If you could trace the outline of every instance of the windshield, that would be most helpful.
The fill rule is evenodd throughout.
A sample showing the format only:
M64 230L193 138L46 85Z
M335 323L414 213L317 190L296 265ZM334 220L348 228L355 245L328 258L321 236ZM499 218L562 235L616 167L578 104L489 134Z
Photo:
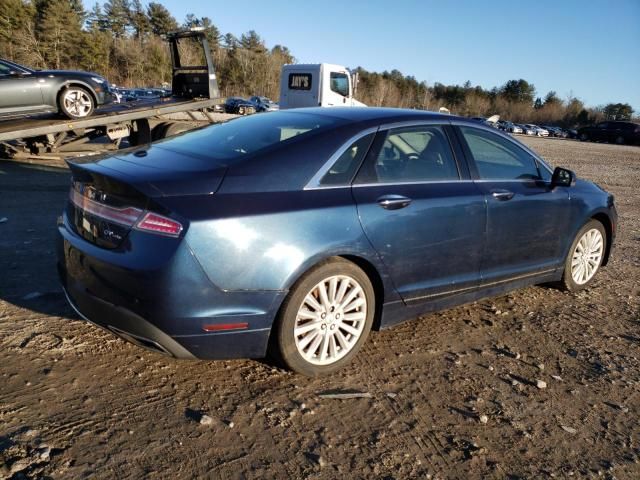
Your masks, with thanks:
M345 120L317 114L286 112L274 112L267 115L257 115L235 119L228 122L212 126L159 143L157 147L182 153L196 155L201 157L224 160L227 165L229 160L239 159L277 145L285 145L316 134L322 131L344 124Z

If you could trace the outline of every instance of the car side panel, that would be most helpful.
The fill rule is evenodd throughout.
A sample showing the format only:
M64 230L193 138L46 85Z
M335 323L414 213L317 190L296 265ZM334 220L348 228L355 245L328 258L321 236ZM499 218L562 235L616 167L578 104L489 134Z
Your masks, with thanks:
M211 281L222 290L287 290L307 270L322 260L332 256L353 255L364 259L375 267L385 284L385 301L395 300L397 296L389 281L382 264L368 242L360 225L349 187L344 188L281 192L230 194L217 194L203 198L201 202L194 202L192 198L163 199L163 203L175 212L190 218L199 217L191 221L185 238Z

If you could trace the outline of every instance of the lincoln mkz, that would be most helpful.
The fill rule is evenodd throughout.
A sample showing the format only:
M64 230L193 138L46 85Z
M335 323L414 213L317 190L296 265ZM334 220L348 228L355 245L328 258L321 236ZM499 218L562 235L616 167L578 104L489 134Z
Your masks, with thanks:
M615 235L617 216L612 196L593 183L577 178L570 170L549 167L535 152L498 130L462 118L417 111L369 108L317 108L283 111L237 119L101 159L70 161L72 180L67 204L59 223L59 273L69 301L82 317L133 343L179 358L222 359L242 357L260 358L274 351L288 368L306 375L327 374L347 365L363 345L371 329L382 329L419 315L531 285L554 282L573 292L590 284L599 268L607 263Z

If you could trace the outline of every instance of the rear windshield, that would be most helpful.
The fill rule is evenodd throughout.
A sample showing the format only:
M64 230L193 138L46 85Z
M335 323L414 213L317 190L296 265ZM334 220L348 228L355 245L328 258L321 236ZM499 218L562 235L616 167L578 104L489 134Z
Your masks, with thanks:
M224 161L228 164L230 160L239 159L276 146L283 146L314 135L322 131L344 124L345 120L322 115L296 112L274 112L258 114L232 120L226 123L215 125L168 140L157 145L160 148Z

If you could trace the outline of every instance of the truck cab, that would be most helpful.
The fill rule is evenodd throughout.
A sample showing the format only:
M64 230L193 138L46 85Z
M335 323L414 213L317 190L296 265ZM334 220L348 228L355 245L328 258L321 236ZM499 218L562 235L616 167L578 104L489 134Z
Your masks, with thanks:
M357 106L366 106L354 98L357 82L357 74L353 73L343 66L325 63L319 64L303 64L283 65L281 73L279 109L340 106L350 107Z

